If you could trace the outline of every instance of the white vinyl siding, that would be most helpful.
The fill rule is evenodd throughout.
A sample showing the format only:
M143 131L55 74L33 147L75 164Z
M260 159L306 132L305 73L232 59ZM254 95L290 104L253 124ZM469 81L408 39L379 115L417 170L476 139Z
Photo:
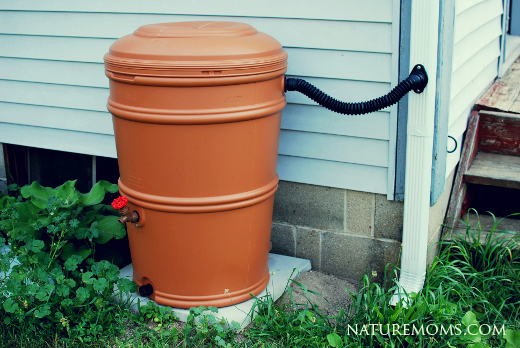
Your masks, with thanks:
M457 151L447 156L446 177L450 174L458 163L462 146L462 136L466 129L471 110L478 99L496 78L498 73L498 62L500 54L500 42L502 31L502 17L503 9L501 0L457 0L455 9L456 13L454 29L454 42L452 68L451 96L449 114L449 135L457 139L459 145ZM450 140L449 147L453 146Z
M346 1L266 1L255 3L232 1L165 2L161 1L97 1L80 2L61 0L42 1L30 0L5 0L0 3L0 142L111 157L116 157L111 117L107 111L108 81L104 73L103 57L115 39L133 32L140 25L153 23L198 20L224 20L246 22L280 41L289 54L288 75L304 78L338 99L355 102L372 99L389 92L396 79L399 27L398 0ZM290 181L392 195L395 169L396 113L395 107L364 116L342 116L321 108L300 93L290 92L287 97L289 103L283 113L279 155L278 171L281 179Z

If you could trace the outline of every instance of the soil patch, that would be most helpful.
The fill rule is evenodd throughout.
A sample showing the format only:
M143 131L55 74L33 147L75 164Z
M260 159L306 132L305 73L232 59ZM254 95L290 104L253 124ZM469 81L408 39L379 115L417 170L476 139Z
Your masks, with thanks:
M347 308L352 301L350 296L350 292L357 292L358 285L346 280L335 277L335 276L320 272L311 270L311 271L303 273L295 280L303 285L307 290L315 292L322 296L315 295L309 292L308 297L311 302L317 304L323 315L338 315L340 308ZM297 304L303 304L307 303L307 295L304 289L292 281L291 287L294 299ZM279 301L284 301L281 303L291 302L290 296L285 293Z

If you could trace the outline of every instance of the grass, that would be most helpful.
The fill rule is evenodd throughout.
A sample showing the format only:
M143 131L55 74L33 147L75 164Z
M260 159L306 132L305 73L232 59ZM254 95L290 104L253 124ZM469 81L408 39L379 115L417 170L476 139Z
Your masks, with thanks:
M127 303L113 304L113 322L105 326L97 343L84 346L95 347L466 347L471 348L502 347L511 348L520 347L520 253L519 236L507 231L500 231L500 220L495 220L495 224L485 243L480 243L481 225L467 226L466 235L456 235L452 241L440 241L439 254L428 268L423 290L417 294L408 294L407 299L393 307L388 302L398 288L398 269L388 264L383 284L372 283L368 275L361 280L358 293L350 293L353 303L333 316L323 315L318 306L308 300L304 303L296 303L289 285L286 292L291 301L275 303L269 295L256 299L253 323L244 330L217 319L218 313L208 312L201 308L193 308L187 324L180 323L171 315L155 306L143 309L139 314L132 313ZM50 328L43 332L34 332L22 325L4 325L0 320L0 345L4 347L70 347L59 328ZM413 335L404 335L405 328L431 328L430 332L441 325L453 332L432 334L420 331ZM504 328L498 333L486 334L487 328ZM306 294L312 293L303 284L293 281Z

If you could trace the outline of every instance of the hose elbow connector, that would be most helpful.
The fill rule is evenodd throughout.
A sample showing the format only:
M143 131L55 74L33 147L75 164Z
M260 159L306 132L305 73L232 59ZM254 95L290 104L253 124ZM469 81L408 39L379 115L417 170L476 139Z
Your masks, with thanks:
M285 92L290 91L297 91L305 95L322 106L334 112L350 115L359 115L369 113L383 109L396 103L412 90L416 93L422 93L428 82L428 76L423 65L417 64L412 70L409 76L395 87L387 94L379 98L364 102L350 103L340 101L331 97L303 79L295 78L285 78L284 88Z
M409 79L410 79L413 85L413 89L415 93L419 94L423 92L426 87L428 83L428 76L425 68L422 64L418 64L414 66L414 67L408 78Z

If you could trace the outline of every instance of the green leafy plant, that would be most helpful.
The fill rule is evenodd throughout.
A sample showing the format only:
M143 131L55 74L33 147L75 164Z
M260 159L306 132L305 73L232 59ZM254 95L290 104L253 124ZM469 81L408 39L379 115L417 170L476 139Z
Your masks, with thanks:
M40 186L37 182L21 188L10 188L15 195L0 197L0 229L3 235L0 239L0 305L0 320L6 325L35 333L42 332L68 338L72 342L88 343L98 340L108 328L113 329L111 322L116 318L115 304L111 300L114 295L114 287L118 288L120 294L135 291L136 285L128 279L119 279L119 268L106 260L96 262L94 256L96 243L103 244L114 238L123 238L126 233L123 226L117 223L117 213L108 205L100 204L107 192L117 192L118 186L100 180L86 195L75 190L75 181L69 181L54 189Z
M188 316L187 322L182 331L184 340L183 343L183 347L197 347L212 346L225 347L227 348L232 347L231 341L235 334L234 330L240 330L240 325L234 321L229 325L225 319L217 319L216 315L219 310L215 307L210 307L200 306L198 307L192 307Z
M156 302L149 301L146 306L141 306L138 300L139 315L139 319L141 322L152 321L155 325L154 331L163 331L166 326L180 319L173 314L172 307L163 306L159 306L154 303ZM174 330L164 333L167 335L169 334L175 337L178 333L176 328L171 328Z

